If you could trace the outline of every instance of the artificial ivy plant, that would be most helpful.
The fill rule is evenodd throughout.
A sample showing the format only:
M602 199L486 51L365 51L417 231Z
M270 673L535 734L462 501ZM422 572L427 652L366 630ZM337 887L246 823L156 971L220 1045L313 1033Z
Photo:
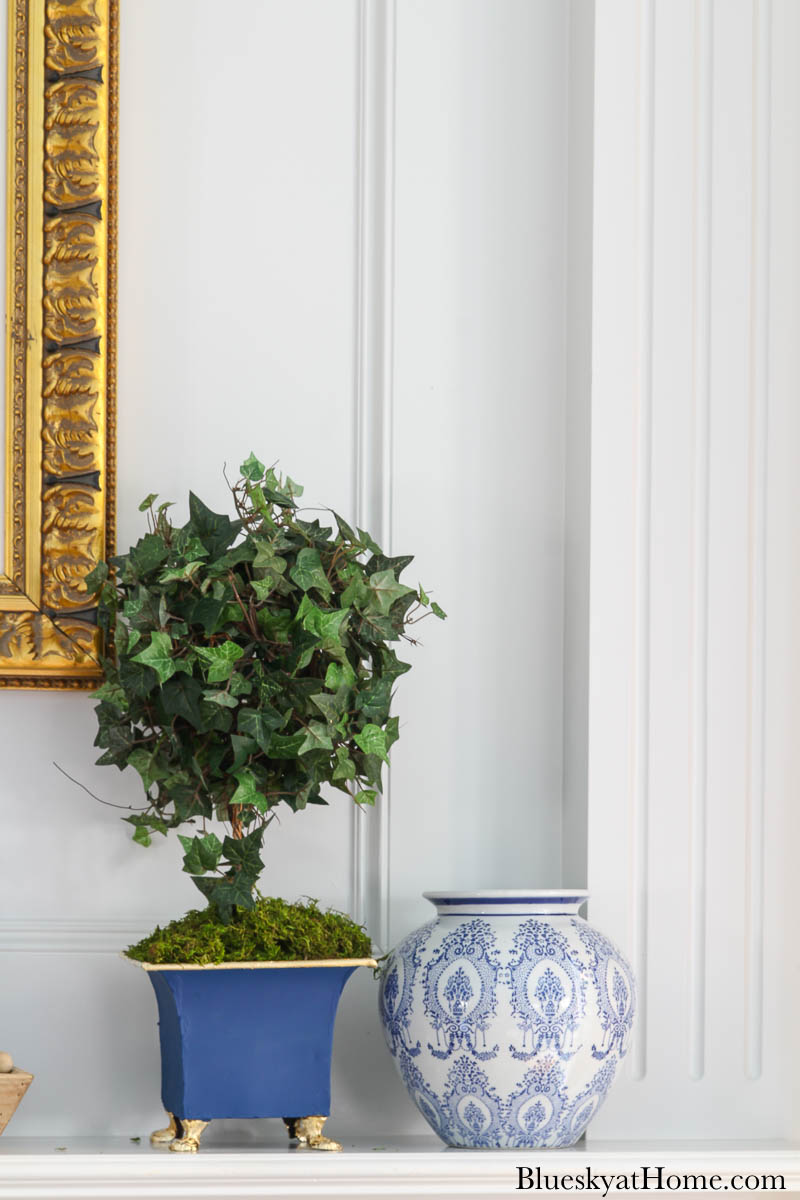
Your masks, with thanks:
M87 589L96 595L106 636L103 684L96 693L100 763L133 768L141 775L146 803L126 817L136 842L148 847L152 836L180 828L184 868L225 925L254 906L265 831L281 803L295 811L326 802L326 786L345 792L359 805L373 805L381 788L382 767L398 734L398 718L389 714L395 680L410 668L393 648L422 617L446 615L423 591L399 581L412 557L387 557L366 531L353 528L334 511L335 530L305 516L298 504L303 488L250 455L231 489L235 517L214 512L190 492L188 523L177 528L169 521L169 505L150 494L139 508L147 514L148 530L128 552L99 565L87 579Z

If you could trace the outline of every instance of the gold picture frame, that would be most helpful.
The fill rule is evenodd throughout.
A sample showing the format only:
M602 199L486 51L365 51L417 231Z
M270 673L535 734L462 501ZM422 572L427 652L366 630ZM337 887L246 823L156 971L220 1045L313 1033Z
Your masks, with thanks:
M118 83L118 0L7 0L9 6L5 482L3 561L0 565L0 687L92 687L102 677L97 659L100 643L96 609L83 584L87 573L100 560L113 553L115 461L116 146Z

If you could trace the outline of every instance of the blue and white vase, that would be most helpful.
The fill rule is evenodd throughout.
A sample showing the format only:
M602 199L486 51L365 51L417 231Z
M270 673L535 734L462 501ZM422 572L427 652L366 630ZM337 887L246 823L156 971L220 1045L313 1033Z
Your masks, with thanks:
M403 1081L424 1118L448 1145L468 1148L536 1148L574 1145L603 1101L629 1046L635 1007L635 985L630 965L611 941L576 914L589 895L581 890L424 893L437 909L437 918L408 935L389 956L382 973L379 1004L385 1035Z

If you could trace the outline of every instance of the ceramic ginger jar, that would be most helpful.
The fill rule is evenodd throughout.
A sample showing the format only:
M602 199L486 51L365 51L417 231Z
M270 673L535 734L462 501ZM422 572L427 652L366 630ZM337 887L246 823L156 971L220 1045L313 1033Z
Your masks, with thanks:
M427 1122L448 1145L469 1148L522 1148L567 1147L576 1142L605 1098L629 1045L635 1007L635 984L630 966L614 944L577 914L589 893L580 890L425 892L437 910L437 918L408 935L389 956L382 972L379 1006L386 1039L406 1088Z

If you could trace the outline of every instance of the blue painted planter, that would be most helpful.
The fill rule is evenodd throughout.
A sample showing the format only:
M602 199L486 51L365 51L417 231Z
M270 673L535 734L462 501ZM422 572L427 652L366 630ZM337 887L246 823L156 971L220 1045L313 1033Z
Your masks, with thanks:
M209 1121L215 1118L294 1117L329 1114L331 1051L336 1010L344 985L358 965L369 965L370 959L310 966L290 963L197 968L145 966L157 996L162 1067L162 1098L165 1109L181 1121Z

